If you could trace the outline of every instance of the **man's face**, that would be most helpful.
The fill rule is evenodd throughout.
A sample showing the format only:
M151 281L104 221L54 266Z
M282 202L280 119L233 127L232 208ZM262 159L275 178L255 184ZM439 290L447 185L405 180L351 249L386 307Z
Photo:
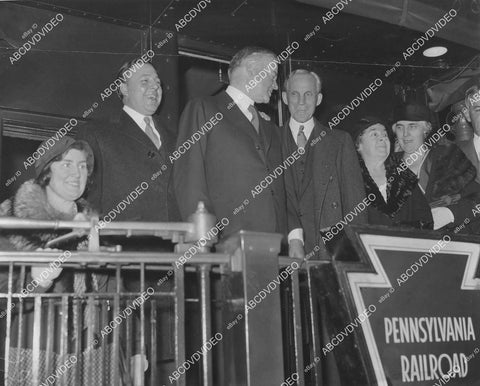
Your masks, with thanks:
M480 137L480 88L477 92L467 96L466 104L468 109L466 116L467 120L471 123L475 133Z
M151 64L145 63L143 66L136 70L130 78L126 82L122 84L120 89L124 97L124 104L130 107L141 114L148 116L154 114L160 104L162 96L162 90L160 80L154 68Z
M253 86L248 85L247 94L257 103L268 103L273 91L278 89L277 82L276 82L278 70L277 66L269 65L270 63L274 63L274 56L267 54L257 54L255 57L255 65L250 70L251 79L255 82Z
M291 115L297 122L302 123L307 121L312 117L316 107L321 103L322 96L317 89L316 80L311 74L296 74L288 81L288 90L282 93L282 98L285 104L287 104Z
M402 150L408 154L414 153L422 144L425 140L426 136L430 129L425 121L397 121L393 126L394 131L398 139L398 142Z

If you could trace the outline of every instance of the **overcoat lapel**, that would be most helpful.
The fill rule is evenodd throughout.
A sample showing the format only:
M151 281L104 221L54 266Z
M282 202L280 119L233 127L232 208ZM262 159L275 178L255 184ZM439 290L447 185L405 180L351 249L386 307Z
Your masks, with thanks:
M315 222L319 228L320 220L319 214L322 212L322 209L326 195L327 190L330 180L327 176L332 174L331 168L335 166L336 154L338 150L335 146L327 146L327 142L323 140L319 140L313 147L313 162L316 166L313 171L313 181L315 193L314 196L314 207L316 215Z
M251 122L247 118L242 112L239 107L235 104L233 100L225 91L217 95L217 105L218 109L223 115L223 119L230 120L230 125L236 128L245 134L250 137L254 144L259 142L259 136ZM257 152L264 163L266 164L265 152ZM259 127L260 133L262 133L262 123L263 119L259 116ZM271 132L270 134L270 142L271 140ZM263 130L264 132L268 130Z
M145 148L145 151L149 152L153 152L161 158L162 162L166 162L166 158L165 147L167 144L168 139L163 127L159 121L156 117L152 117L156 128L160 135L161 143L160 149L156 149L156 148L150 139L146 134L136 123L129 115L122 111L119 124L119 134L126 136L130 140Z

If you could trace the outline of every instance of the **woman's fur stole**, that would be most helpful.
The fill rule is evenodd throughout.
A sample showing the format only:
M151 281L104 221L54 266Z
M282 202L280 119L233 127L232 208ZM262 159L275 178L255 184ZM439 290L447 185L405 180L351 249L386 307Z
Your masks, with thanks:
M0 204L0 216L12 216L24 219L45 220L60 220L69 221L74 219L71 215L66 215L53 208L48 202L45 190L32 179L23 183L17 191L14 197L6 200ZM48 241L68 232L69 231L62 231L44 230L40 231L34 230L12 230L1 231L7 235L11 243L15 246L17 250L34 250L38 248L43 248ZM93 214L90 207L85 200L79 199L77 202L78 212L83 212L88 218ZM74 245L67 246L62 243L61 247L67 249L75 249L78 241L74 240ZM67 244L72 244L72 242L67 242Z
M417 178L414 173L408 169L398 172L399 161L395 156L390 156L386 159L385 164L387 183L387 201L386 203L376 184L370 175L363 159L359 156L360 163L367 196L373 193L376 196L371 205L388 216L393 219L395 216L412 194L413 190L417 184Z

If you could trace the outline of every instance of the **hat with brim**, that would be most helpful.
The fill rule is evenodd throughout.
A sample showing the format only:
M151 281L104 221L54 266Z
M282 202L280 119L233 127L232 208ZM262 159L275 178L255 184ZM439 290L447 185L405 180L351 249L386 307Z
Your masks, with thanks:
M355 123L351 128L349 132L352 137L353 141L355 142L360 135L367 129L372 126L376 124L380 124L386 127L384 120L378 117L374 116L367 116L363 118L362 118Z
M393 116L393 124L394 124L400 121L423 121L430 122L431 118L429 109L423 105L413 103L411 104L405 104L398 107L394 109Z
M57 140L52 137L42 142L36 152L40 157L36 159L35 166L35 171L36 177L39 177L47 165L49 165L53 159L70 149L73 145L78 143L82 144L82 147L86 153L87 159L87 165L89 172L93 170L94 158L93 151L87 142L82 140L76 140L71 137L65 136Z

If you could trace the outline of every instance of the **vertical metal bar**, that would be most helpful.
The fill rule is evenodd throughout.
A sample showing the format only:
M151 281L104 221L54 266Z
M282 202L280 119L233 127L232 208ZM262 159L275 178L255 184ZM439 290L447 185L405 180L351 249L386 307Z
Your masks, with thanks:
M304 371L305 367L303 355L302 333L301 312L300 287L299 282L299 271L294 269L291 275L292 292L293 314L292 316L293 320L294 332L295 352L296 370L298 377L297 384L301 386L305 384L305 375Z
M8 292L9 298L8 296L7 313L7 319L5 345L5 375L4 373L5 379L5 384L8 385L7 381L9 378L10 349L11 321L12 323L11 310L11 303L12 299L11 298L13 290L13 262L10 262L9 265L8 288Z
M98 363L95 363L95 351L93 347L93 343L95 339L95 321L95 317L94 313L95 309L95 300L93 295L89 295L87 300L87 304L85 310L87 313L87 327L87 344L88 350L86 353L86 358L88 378L89 381L88 384L94 384L98 382L98 380L96 377L97 372L93 370L98 367ZM83 328L80 332L80 338L82 335ZM81 324L78 325L81 326Z
M54 349L55 327L55 299L48 299L47 322L47 327L46 350L46 366L45 366L47 375L53 373L54 359Z
M119 338L119 329L115 328L113 332L113 361L112 366L114 366L112 383L111 384L112 386L116 386L120 385L119 374L120 351ZM114 318L119 314L120 304L120 290L121 278L120 265L116 265L116 291L114 297L114 308L113 312Z
M176 369L185 362L185 299L184 276L184 268L182 266L174 271L175 273L175 357ZM186 386L186 376L182 376L177 379L177 386Z
M62 296L61 313L62 317L61 322L61 331L60 354L60 363L62 364L66 361L68 352L68 320L69 296L67 295ZM60 384L68 384L67 379L67 372L64 372L61 377Z
M34 304L34 320L33 331L32 354L32 380L33 384L40 384L44 380L40 381L40 346L41 324L41 315L42 299L40 296L36 296Z
M202 338L203 345L212 337L211 318L211 298L210 275L210 265L201 265L200 268L201 300ZM202 377L204 386L209 386L213 385L212 362L212 353L210 349L209 351L205 352L203 356L202 365L203 372Z
M306 269L307 267L308 292L310 324L313 347L313 359L318 358L316 357L322 358L320 355L320 339L319 335L320 331L320 327L317 323L320 323L319 313L317 311L316 307L316 303L314 300L314 295L312 291L313 287L313 280L311 270L307 262ZM315 365L312 370L314 371L315 384L322 385L322 376L321 365Z
M104 372L105 364L103 352L100 347L100 343L101 337L99 333L99 328L102 328L101 321L102 303L98 296L95 299L95 304L94 308L95 316L95 324L94 328L95 336L94 343L90 342L89 345L92 351L96 353L96 358L99 362L99 368L97 372L97 380L98 384L103 385L105 384L104 379Z
M75 385L80 385L81 377L81 372L79 369L83 368L82 347L82 330L83 320L82 313L81 300L76 298L72 300L74 310L73 314L73 318L75 318L74 325L74 331L73 331L75 343L74 349L77 360L76 364L73 369L74 373Z
M126 324L126 357L127 359L132 357L133 355L132 345L136 343L135 342L133 338L137 333L138 332L134 325L135 324L134 322L136 314L134 312L133 314L134 318L129 318L127 317L125 322Z
M144 367L143 365L144 357L146 357L145 344L145 302L140 305L140 331L141 359L140 372L141 380L141 384L144 385L145 381ZM140 265L140 281L141 287L140 292L143 294L145 290L145 263L142 262Z
M15 368L14 373L17 377L19 372L20 358L20 352L21 354L20 348L22 347L23 335L23 330L24 302L24 298L20 298L19 310L18 319L17 345L15 364ZM22 265L20 275L20 285L23 286L25 283L25 267L26 266ZM25 288L26 287L22 287L22 290Z
M101 372L102 376L102 381L101 385L108 385L108 381L110 381L112 372L111 370L113 366L112 361L110 346L108 343L108 336L105 340L103 336L99 338L101 342L101 350L102 364L103 364ZM107 298L107 301L101 303L101 309L100 328L103 329L108 322L108 310L110 302L110 298ZM105 380L103 383L103 378Z
M151 357L150 372L151 376L150 385L154 385L158 378L157 369L157 303L155 299L151 300L150 322L151 330L150 332L151 336Z

